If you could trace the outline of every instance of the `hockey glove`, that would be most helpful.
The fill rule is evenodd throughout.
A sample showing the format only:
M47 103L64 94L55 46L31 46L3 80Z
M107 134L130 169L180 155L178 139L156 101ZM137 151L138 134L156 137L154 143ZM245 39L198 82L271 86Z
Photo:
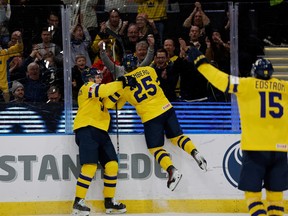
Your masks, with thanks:
M188 58L188 59L190 62L194 62L195 67L198 68L201 64L205 63L209 63L208 59L196 48L194 47L192 47L187 50Z
M135 78L131 76L121 76L116 80L121 81L122 81L123 85L123 88L127 87L125 86L130 86L130 89L132 89L136 87L137 83L136 78Z

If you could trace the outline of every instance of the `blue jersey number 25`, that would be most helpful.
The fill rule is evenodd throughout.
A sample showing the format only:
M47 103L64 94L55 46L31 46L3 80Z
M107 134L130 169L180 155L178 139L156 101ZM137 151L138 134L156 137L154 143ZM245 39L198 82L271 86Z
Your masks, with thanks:
M269 114L274 118L281 118L283 115L283 107L279 102L275 102L277 98L277 101L282 100L282 94L275 92L259 92L261 99L261 118L265 118L266 116L266 111L269 111ZM267 99L266 95L268 95L268 101L269 99L268 107L266 107L266 99Z
M139 88L135 91L134 96L137 102L139 103L144 100L148 98L147 94L148 95L152 95L151 96L155 95L157 90L156 86L152 83L152 79L149 75L148 77L145 77L142 79L141 80L142 85L138 83L137 88ZM143 84L143 88L142 86Z

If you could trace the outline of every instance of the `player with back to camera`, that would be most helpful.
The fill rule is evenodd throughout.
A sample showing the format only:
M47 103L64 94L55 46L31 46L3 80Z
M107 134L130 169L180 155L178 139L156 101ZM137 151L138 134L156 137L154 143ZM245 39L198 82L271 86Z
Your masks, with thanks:
M123 76L118 78L118 80L107 84L98 84L102 81L98 79L99 74L96 69L87 68L82 74L84 85L80 88L78 96L78 103L79 107L74 122L75 141L79 148L79 154L81 169L76 186L76 193L74 202L72 215L85 216L89 216L90 208L85 205L85 198L92 180L96 172L98 163L99 161L104 171L104 188L103 192L104 198L104 204L107 214L126 213L126 207L124 204L117 202L114 198L116 188L118 168L118 159L113 145L108 133L108 129L110 122L110 115L106 106L106 101L110 101L110 105L112 103L108 97L126 86L135 87L136 85L136 79L130 76Z
M205 76L215 87L224 92L232 93L236 95L240 114L242 135L241 133L242 166L238 188L244 192L249 212L253 216L268 215L280 216L284 215L284 209L283 192L288 189L288 163L287 159L288 145L288 129L287 125L288 119L288 82L272 77L274 70L270 61L263 58L257 60L252 66L252 77L245 78L229 75L212 66L201 52L193 47L187 47L185 41L180 39L180 46L188 55L189 60L193 61L199 72ZM267 209L262 201L262 188L265 188L266 193Z
M183 134L174 109L172 105L166 97L161 87L154 68L148 66L144 67L137 67L137 60L133 54L127 54L122 61L126 72L126 76L131 76L136 78L137 82L137 86L134 88L125 88L110 97L117 101L117 105L119 109L124 106L127 101L134 106L144 126L144 133L147 147L156 160L160 165L168 174L168 178L167 187L173 191L176 187L181 179L182 175L174 166L169 153L163 148L164 142L164 134L175 145L181 148L194 158L201 169L206 171L207 167L207 161L201 156L189 137ZM101 52L104 52L103 42L99 42L99 47Z

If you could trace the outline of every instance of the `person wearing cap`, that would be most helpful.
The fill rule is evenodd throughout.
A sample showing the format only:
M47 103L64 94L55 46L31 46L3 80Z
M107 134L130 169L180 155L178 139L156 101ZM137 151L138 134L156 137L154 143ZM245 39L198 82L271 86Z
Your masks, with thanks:
M9 102L12 103L21 103L25 101L24 92L24 87L22 83L21 85L21 83L17 81L13 81L12 87L11 90L12 96L13 94L14 99Z
M45 103L50 103L61 102L61 94L59 88L56 86L52 86L48 89L47 94L48 101Z

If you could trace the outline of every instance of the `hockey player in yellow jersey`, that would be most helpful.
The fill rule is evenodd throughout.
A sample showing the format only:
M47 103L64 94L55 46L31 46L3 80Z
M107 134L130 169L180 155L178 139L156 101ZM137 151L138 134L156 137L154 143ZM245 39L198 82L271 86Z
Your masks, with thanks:
M124 93L118 92L112 96L114 101L118 101L117 105L120 109L127 101L134 106L144 126L144 133L147 147L149 151L155 158L162 168L168 172L168 178L167 187L173 191L176 187L181 179L182 175L174 166L169 153L163 148L164 142L164 134L175 145L181 148L194 158L200 168L206 171L207 167L207 161L201 156L189 137L183 134L174 109L172 105L165 96L163 91L160 86L157 75L154 69L148 66L144 67L137 67L137 59L131 54L127 54L122 61L126 71L126 75L136 78L137 82L137 86L133 89L129 88L124 88ZM100 43L100 50L103 48Z
M284 209L283 192L288 189L288 163L287 159L288 145L288 129L287 125L288 119L288 82L271 77L274 70L270 61L263 58L257 60L252 66L252 77L242 78L226 74L211 65L203 54L193 47L187 47L184 40L179 39L181 49L185 51L188 55L188 60L193 61L199 72L205 76L215 87L222 91L236 94L240 114L241 126L241 148L243 155L242 162L242 166L238 188L244 192L249 212L252 215L275 215L280 216L284 215ZM262 201L262 188L266 188L267 209L264 205Z
M97 169L98 161L102 165L104 172L104 188L103 193L105 198L104 203L107 214L124 213L126 212L126 207L124 204L117 202L114 198L116 188L118 168L118 162L116 153L113 145L108 133L108 129L110 122L110 116L106 104L112 104L108 96L113 94L126 86L135 87L136 83L136 79L130 76L123 77L119 77L117 81L106 84L101 84L97 83L101 75L94 69L89 68L81 74L85 83L80 89L78 96L78 103L79 107L74 122L75 141L79 148L79 155L81 167L81 171L77 180L75 200L73 206L73 215L89 216L90 208L85 205L85 197Z

